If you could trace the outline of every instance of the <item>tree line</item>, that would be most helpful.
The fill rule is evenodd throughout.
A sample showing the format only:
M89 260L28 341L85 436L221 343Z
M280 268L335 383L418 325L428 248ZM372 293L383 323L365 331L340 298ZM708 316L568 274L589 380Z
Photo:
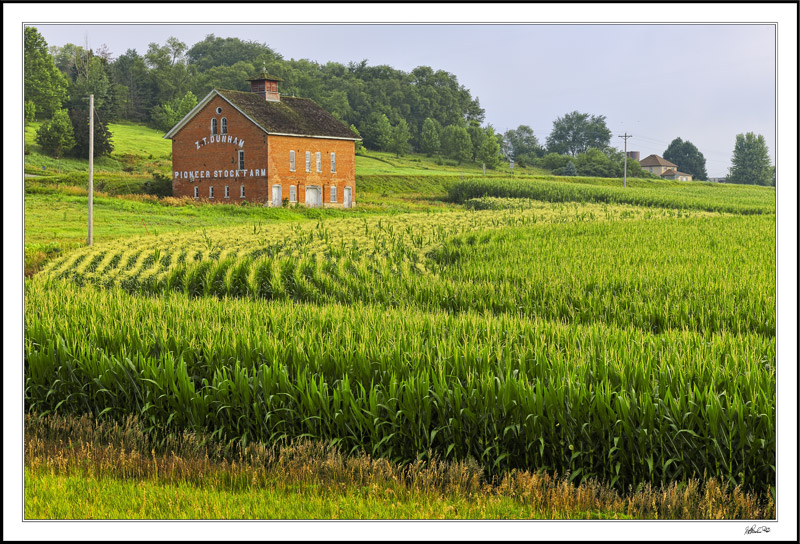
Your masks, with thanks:
M474 162L495 169L501 161L512 160L520 166L540 166L564 175L622 176L623 155L610 146L611 133L603 116L574 111L556 119L543 145L526 124L500 134L489 124L484 125L485 113L478 100L450 73L423 65L406 72L385 65L369 66L366 61L322 64L304 59L288 60L265 44L211 35L190 47L172 36L164 44L150 43L143 56L132 48L115 58L105 45L95 50L73 44L50 47L34 27L25 27L25 119L43 121L36 141L50 154L88 155L88 94L94 94L97 114L95 128L95 156L111 153L112 148L106 126L108 122L129 121L144 123L163 131L169 130L214 88L249 91L248 78L264 70L281 78L281 94L310 98L363 137L363 146L370 150L387 151L402 155L411 150L461 163ZM663 155L699 179L705 179L705 160L691 143L677 139ZM635 161L627 161L630 176L649 177Z

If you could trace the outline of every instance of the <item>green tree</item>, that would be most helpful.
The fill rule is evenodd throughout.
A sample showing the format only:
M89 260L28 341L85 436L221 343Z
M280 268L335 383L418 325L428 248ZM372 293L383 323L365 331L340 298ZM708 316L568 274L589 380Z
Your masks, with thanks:
M243 41L238 38L223 38L217 37L213 34L208 34L204 40L195 44L187 51L186 55L189 63L195 65L200 73L216 67L223 66L233 66L241 61L255 66L258 60L263 62L282 59L282 57L268 46L254 41ZM263 67L260 62L256 65L259 70ZM234 89L234 87L222 87L228 89Z
M363 149L363 145L362 141L355 141L355 152L356 154L360 153ZM355 125L351 124L350 129L357 137L361 137L361 135Z
M364 139L364 144L367 148L375 150L383 151L388 149L391 142L392 134L392 127L386 115L381 113L372 113L362 128L362 132Z
M483 145L487 137L484 129L477 122L473 121L467 127L467 131L470 137L472 148L469 160L474 161L478 160L478 155L480 147Z
M74 73L75 77L70 88L69 110L85 108L88 104L88 97L93 94L96 109L105 113L111 101L111 86L103 60L99 57L95 56L92 51L81 48L78 55L74 60Z
M570 160L569 156L556 153L548 153L535 161L535 165L539 167L550 171L554 171L558 169L563 169Z
M73 128L67 110L62 109L55 113L52 119L44 121L40 126L36 133L35 141L45 152L59 159L65 153L72 149L76 143L73 132Z
M36 107L34 102L30 100L26 100L24 106L24 117L26 125L30 122L35 120Z
M570 160L564 168L563 171L563 175L566 176L576 176L578 173L576 168L573 162Z
M116 86L116 92L125 92L125 99L120 101L124 106L122 118L141 122L146 120L153 105L153 86L144 60L134 49L128 49L125 54L118 57L112 64L110 68L112 82Z
M456 160L460 163L470 160L472 149L472 145L469 134L464 126L449 125L444 128L442 132L441 143L441 148L444 154L449 157Z
M88 108L77 108L69 111L69 116L72 126L75 140L75 144L71 151L72 156L80 158L88 158L89 150L89 115ZM94 117L94 131L93 156L97 157L110 154L113 150L113 145L111 142L111 135L107 128L107 123L96 114Z
M439 152L440 148L439 128L434 120L429 117L425 119L423 124L420 143L420 150L428 155L429 157Z
M528 126L524 125L520 125L517 129L508 130L505 135L505 138L511 146L514 160L522 166L532 165L537 157L541 157L545 152L542 148L532 129Z
M31 110L42 118L50 118L59 110L68 93L68 80L57 68L52 57L48 50L47 43L35 27L24 27L24 91L25 101L33 104L35 109Z
M673 140L663 154L665 159L678 165L678 170L687 173L692 174L694 180L707 180L706 161L702 153L689 141L684 141L678 137Z
M153 127L167 132L189 113L198 103L196 96L190 91L181 98L175 99L154 108L152 112L152 123Z
M198 73L194 81L193 88L196 96L205 96L213 89L226 89L244 91L250 91L250 84L248 79L254 75L261 67L256 68L254 64L242 61L229 66L226 65L214 66L203 72Z
M478 150L477 157L478 162L485 164L487 168L495 169L499 164L502 158L500 144L498 140L495 136L494 129L490 126L484 132L485 136Z
M147 52L144 57L146 64L150 69L149 74L154 86L154 95L155 103L164 103L184 95L189 90L193 87L193 80L196 69L188 64L186 56L186 44L174 37L169 37L165 46L160 46L156 43L150 43Z
M585 152L578 154L574 157L574 164L578 173L583 176L602 177L623 177L623 166L619 158L615 162L613 154L605 153L599 149L595 148L591 148Z
M763 135L757 135L751 131L745 134L737 134L733 153L732 162L727 179L729 183L762 185L769 186L774 185L774 177L765 139Z
M390 151L394 152L398 158L408 152L410 145L409 143L411 136L408 125L404 119L401 119L398 123L392 130L392 135L390 145Z
M555 152L561 154L569 154L573 156L586 151L591 148L603 149L608 147L611 137L611 132L606 125L605 116L596 116L574 111L558 118L553 123L553 128L547 139L547 148L549 152Z

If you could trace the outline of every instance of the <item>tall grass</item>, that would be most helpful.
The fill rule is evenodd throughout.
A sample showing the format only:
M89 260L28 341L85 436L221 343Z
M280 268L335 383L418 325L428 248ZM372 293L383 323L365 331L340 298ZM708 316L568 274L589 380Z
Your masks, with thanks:
M74 252L52 262L42 274L110 287L118 286L132 293L153 294L175 291L188 295L301 301L321 304L359 301L418 310L477 311L587 323L598 322L653 331L687 328L696 331L754 332L772 337L775 331L774 216L686 218L625 209L552 205L508 211L410 216L392 219L335 220L304 224L225 229L128 244L127 248L102 246ZM125 266L132 254L146 255L134 266ZM92 260L102 253L109 264L98 268ZM627 214L640 220L618 220Z
M648 482L655 484L715 476L728 483L763 492L775 482L775 339L755 334L705 333L675 330L657 334L599 324L570 325L509 315L422 313L376 306L305 305L294 303L205 298L194 300L168 292L154 299L36 277L26 283L25 397L27 410L39 413L89 413L118 420L134 413L158 436L188 430L208 432L218 439L269 442L285 437L308 437L331 441L347 451L360 451L402 462L435 456L445 460L475 458L489 475L516 468L569 472L572 480L598 478L622 489Z
M340 503L355 518L395 519L399 518L518 519L571 518L698 519L775 519L774 502L769 495L756 496L712 479L660 486L646 485L636 492L619 493L594 479L579 485L568 484L567 477L535 471L516 471L490 482L474 460L417 462L400 465L363 454L344 455L340 448L305 439L264 444L226 444L192 433L170 436L164 445L154 444L138 418L132 416L121 422L98 422L86 417L28 416L25 423L26 509L27 519L138 518L231 518L239 516L263 517L265 494L275 495L267 508L274 518L331 517L323 504L309 502L309 493ZM147 494L148 511L142 513L141 493ZM137 493L127 490L136 485Z

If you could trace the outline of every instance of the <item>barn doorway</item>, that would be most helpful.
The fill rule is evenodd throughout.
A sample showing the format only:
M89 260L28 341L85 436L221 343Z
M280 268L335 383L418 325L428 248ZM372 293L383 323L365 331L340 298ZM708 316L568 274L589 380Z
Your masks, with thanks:
M281 206L282 202L282 190L280 185L273 185L272 190L272 204L275 208Z
M351 208L352 206L352 188L350 187L345 187L344 190L344 208Z
M305 188L305 205L308 207L318 207L322 206L322 188L319 186L310 186Z

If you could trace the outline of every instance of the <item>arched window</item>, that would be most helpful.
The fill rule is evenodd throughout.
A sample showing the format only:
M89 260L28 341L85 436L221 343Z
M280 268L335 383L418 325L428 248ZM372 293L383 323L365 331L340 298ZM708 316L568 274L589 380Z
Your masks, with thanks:
M227 134L227 120L224 116L221 120L221 134Z
M211 134L214 135L218 133L217 128L217 120L216 118L212 118L211 123Z

